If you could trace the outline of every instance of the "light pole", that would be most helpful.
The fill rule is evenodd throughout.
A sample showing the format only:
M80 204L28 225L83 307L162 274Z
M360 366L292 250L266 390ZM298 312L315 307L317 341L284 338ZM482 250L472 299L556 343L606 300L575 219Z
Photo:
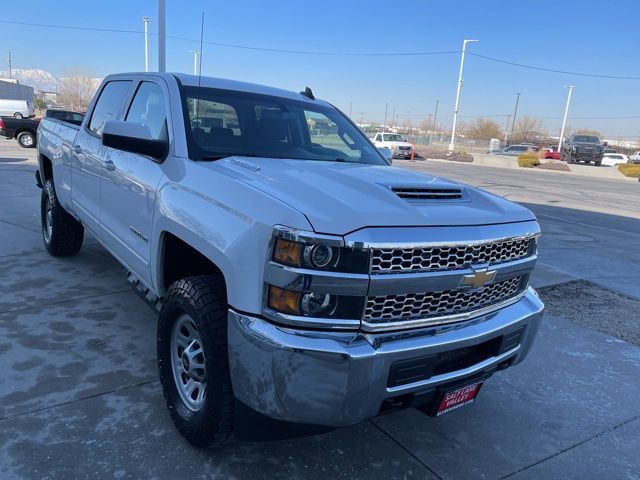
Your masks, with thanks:
M517 93L516 95L517 95L514 112L513 116L513 120L511 126L511 138L513 138L513 134L514 132L516 119L519 102L519 99L521 95L521 93ZM505 139L505 144L506 142L506 137Z
M349 105L349 117L351 120L352 114L352 102L350 102Z
M508 114L507 117L507 122L505 130L504 141L505 147L508 138L511 115L512 114Z
M145 61L145 72L149 72L148 57L148 27L149 17L147 16L143 16L144 30L144 39Z
M459 74L456 97L453 119L452 133L449 148L449 152L452 153L455 147L455 138L457 119L461 90L463 82L463 69L467 43L478 42L478 40L469 40L465 39L463 42L463 46L461 54L461 58Z
M190 50L187 52L192 53L193 53L193 62L194 60L193 69L193 74L194 76L198 74L198 68L197 70L198 64L198 54L201 53L197 50Z
M558 151L560 151L562 146L566 124L572 93L572 92L575 87L574 85L569 85L564 88L568 88L568 94L565 109L561 130L558 146Z
M158 72L166 72L166 0L158 0Z
M385 106L385 111L383 127L383 131L386 131L387 111L388 113L388 103L386 103Z

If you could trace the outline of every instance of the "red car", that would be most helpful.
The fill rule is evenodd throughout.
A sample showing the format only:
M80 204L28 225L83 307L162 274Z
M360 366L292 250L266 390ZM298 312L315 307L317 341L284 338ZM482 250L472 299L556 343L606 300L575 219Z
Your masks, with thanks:
M557 147L553 146L555 147L551 147L545 148L543 149L544 155L544 159L551 159L560 160L560 153L557 149Z

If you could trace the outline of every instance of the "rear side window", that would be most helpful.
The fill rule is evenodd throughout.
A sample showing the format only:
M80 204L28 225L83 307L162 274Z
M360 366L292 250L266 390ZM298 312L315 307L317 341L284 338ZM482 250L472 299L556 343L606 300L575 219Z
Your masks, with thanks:
M112 81L107 83L102 91L94 109L91 120L88 128L97 135L101 135L105 122L116 118L126 99L132 84L132 81Z
M164 96L161 88L158 84L150 82L142 82L139 87L132 102L127 115L125 121L140 123L148 126L153 139L167 139L166 120L166 114Z

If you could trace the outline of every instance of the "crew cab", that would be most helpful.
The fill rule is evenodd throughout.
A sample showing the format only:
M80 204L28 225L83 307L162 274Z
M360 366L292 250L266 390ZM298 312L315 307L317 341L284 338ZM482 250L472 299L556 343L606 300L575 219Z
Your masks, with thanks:
M10 139L15 138L20 146L24 148L34 148L36 145L36 134L40 121L38 117L37 119L8 117L0 117L0 135Z
M413 145L405 140L400 134L383 132L377 132L373 138L373 142L377 147L390 149L393 157L400 157L405 159L409 159L412 157Z
M601 166L606 144L601 144L598 137L591 135L577 134L573 134L562 144L561 151L561 160L571 163L577 163L581 162L588 163L593 163L597 166Z
M538 222L528 209L476 188L423 173L394 167L347 117L307 89L300 93L229 80L164 73L133 73L107 76L80 126L45 118L38 131L38 184L42 186L41 213L43 243L51 256L72 256L80 250L85 232L90 232L127 270L130 283L158 313L157 346L160 379L170 415L181 433L195 446L220 445L252 417L281 425L301 424L321 429L351 425L392 410L414 406L435 417L472 402L489 376L523 361L532 347L544 307L529 281L537 258Z

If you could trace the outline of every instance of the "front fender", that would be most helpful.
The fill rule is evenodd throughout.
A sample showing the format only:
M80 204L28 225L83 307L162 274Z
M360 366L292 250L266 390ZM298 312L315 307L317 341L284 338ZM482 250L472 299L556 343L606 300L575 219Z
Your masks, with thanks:
M162 234L169 232L193 247L215 264L222 272L226 280L228 304L244 312L260 313L262 308L263 273L273 226L280 224L311 231L311 226L303 215L284 203L252 187L215 170L187 161L184 177L172 178L171 173L162 179L159 189L152 240L152 280L161 297L168 286L162 285Z

